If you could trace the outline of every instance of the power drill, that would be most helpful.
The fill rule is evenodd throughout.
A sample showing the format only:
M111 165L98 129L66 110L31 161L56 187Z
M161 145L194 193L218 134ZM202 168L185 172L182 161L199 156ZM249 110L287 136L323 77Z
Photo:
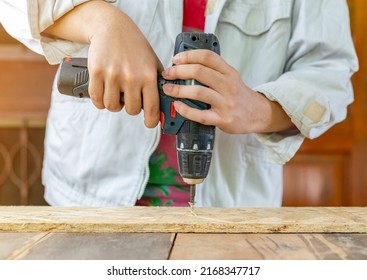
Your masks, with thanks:
M201 124L187 119L183 117L175 111L173 103L176 99L164 94L162 87L165 83L170 83L182 85L200 85L200 83L194 80L166 80L158 74L158 88L160 101L161 121L162 132L166 134L176 134L176 146L178 159L179 172L185 183L190 184L190 205L194 207L196 185L202 182L207 176L211 161L215 137L215 127ZM88 91L89 77L86 58L65 58L61 64L60 70L57 77L59 91L63 94L76 97L83 98L89 97ZM220 48L218 40L214 34L206 33L198 33L184 32L177 35L175 45L174 54L193 49L207 49L220 54ZM179 100L192 107L203 110L211 108L208 104L199 101L187 99L181 99ZM123 101L123 93L121 93L121 101Z

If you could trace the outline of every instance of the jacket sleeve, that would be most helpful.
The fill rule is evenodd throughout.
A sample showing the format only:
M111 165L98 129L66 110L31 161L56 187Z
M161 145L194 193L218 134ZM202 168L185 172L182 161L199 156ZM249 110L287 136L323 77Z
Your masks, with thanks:
M319 136L331 127L346 118L348 105L353 102L353 92L350 78L358 68L358 62L350 32L350 28L348 8L345 0L330 1L326 0L313 1L305 0L294 0L292 19L292 32L289 44L285 72L275 81L258 86L255 90L262 93L271 100L278 102L289 116L300 132L296 135L287 137L277 133L267 134L257 134L258 139L265 145L267 157L271 162L284 163L292 158L302 143L304 137L315 138Z
M68 56L83 48L84 44L79 44L64 40L59 40L47 38L42 36L42 32L57 20L75 7L90 0L20 0L16 1L10 0L0 0L0 21L9 34L37 53L44 55L50 64L56 64L60 62L63 57ZM107 0L107 2L117 2L115 1Z

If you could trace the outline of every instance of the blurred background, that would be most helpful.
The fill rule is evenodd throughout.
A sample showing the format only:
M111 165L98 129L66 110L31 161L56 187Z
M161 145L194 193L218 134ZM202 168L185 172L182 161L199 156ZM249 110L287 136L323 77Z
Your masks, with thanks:
M360 71L352 78L355 91L355 102L349 107L348 118L342 123L337 125L322 136L312 141L306 140L297 154L284 168L284 206L367 206L367 71L366 67L367 41L367 0L349 0L348 4L350 9L352 33L360 62ZM41 177L45 123L50 100L50 93L53 80L57 67L48 65L44 58L30 51L6 34L0 24L0 185L0 205L44 205Z

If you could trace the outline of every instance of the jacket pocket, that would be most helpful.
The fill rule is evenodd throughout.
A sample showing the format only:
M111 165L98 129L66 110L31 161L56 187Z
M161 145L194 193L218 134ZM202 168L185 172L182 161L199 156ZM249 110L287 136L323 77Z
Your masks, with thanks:
M293 0L233 0L226 3L219 18L219 22L230 24L234 26L244 33L251 36L257 36L269 31L276 22L285 19L289 19L291 16Z

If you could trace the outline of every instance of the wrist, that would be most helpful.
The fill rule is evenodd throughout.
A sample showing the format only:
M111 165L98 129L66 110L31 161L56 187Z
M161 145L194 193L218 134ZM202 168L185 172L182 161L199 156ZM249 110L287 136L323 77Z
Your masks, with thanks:
M254 125L254 133L268 133L292 131L296 128L291 119L278 102L269 100L265 95L260 92L256 92L255 91L256 95L254 95L255 100L256 115Z

